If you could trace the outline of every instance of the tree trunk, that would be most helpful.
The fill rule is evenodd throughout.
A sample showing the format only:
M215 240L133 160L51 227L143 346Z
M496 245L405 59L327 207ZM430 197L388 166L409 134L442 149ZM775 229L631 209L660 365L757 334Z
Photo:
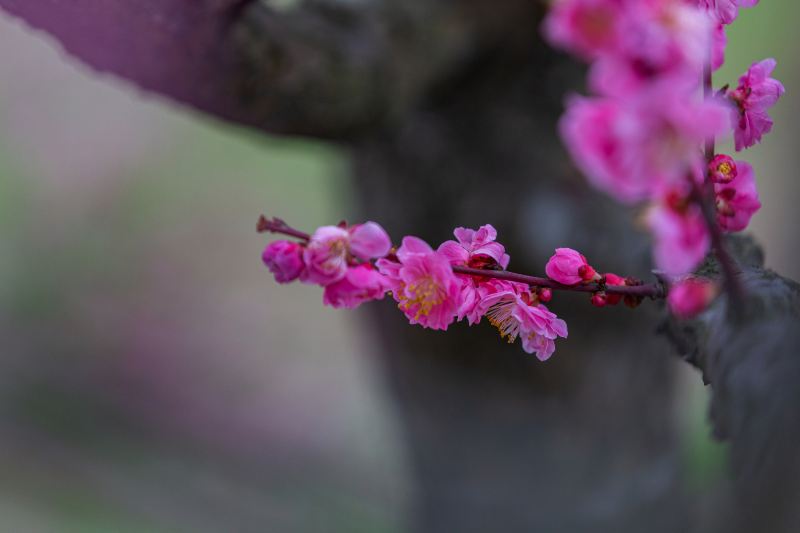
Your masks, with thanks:
M570 339L559 343L554 358L543 365L516 346L505 346L487 322L474 329L458 324L445 334L410 327L391 303L370 311L379 332L386 370L403 421L418 482L418 531L453 531L682 531L686 518L678 482L675 431L671 416L673 379L665 342L653 334L656 303L646 302L639 310L591 308L586 295L559 295L552 307L569 322ZM358 144L353 157L364 217L381 221L394 236L415 234L435 245L450 237L452 227L494 223L512 256L513 270L539 273L556 244L584 249L594 264L619 273L647 273L645 254L626 255L625 250L647 250L644 238L631 232L631 213L601 199L573 173L555 135L562 93L578 71L536 42L522 59L490 54L469 65L454 90L439 95L397 127Z

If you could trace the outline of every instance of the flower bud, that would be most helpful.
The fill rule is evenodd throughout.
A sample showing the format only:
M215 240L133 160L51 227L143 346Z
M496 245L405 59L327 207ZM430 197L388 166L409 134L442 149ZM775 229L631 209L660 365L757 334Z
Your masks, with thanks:
M553 256L549 259L545 269L548 277L564 285L576 285L583 282L592 280L597 273L590 267L585 257L575 250L568 248L557 248Z
M304 270L304 265L302 257L303 252L303 248L299 243L283 240L270 243L265 249L262 255L262 259L264 263L274 275L277 283L288 283L298 278Z
M591 302L593 306L600 307L605 307L608 302L608 295L604 292L599 292L592 295Z
M552 299L552 290L548 288L540 288L538 292L538 297L540 302L545 303L549 303Z
M605 273L604 276L605 284L608 286L625 286L627 281L623 278L612 273ZM617 305L622 299L622 294L607 294L607 301L608 305Z

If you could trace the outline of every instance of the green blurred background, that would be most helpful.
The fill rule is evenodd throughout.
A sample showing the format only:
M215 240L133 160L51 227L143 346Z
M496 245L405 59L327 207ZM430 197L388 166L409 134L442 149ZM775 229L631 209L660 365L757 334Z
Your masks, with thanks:
M346 218L351 209L346 155L322 144L270 138L204 118L77 64L47 38L0 14L0 532L403 531L412 485L391 408L373 358L369 332L359 325L368 309L352 313L324 308L316 287L276 285L258 259L265 240L253 230L259 213L282 216L307 229ZM765 143L744 155L757 170L764 209L754 219L753 230L766 246L768 264L788 276L800 278L797 241L799 187L796 179L799 105L793 96L800 74L794 23L800 13L797 3L766 1L758 9L745 11L731 30L728 63L717 79L732 82L753 61L774 55L788 95L775 110L776 127ZM704 420L706 395L695 373L686 369L675 412L685 429L686 474L694 490L703 491L724 477L724 447L711 442Z

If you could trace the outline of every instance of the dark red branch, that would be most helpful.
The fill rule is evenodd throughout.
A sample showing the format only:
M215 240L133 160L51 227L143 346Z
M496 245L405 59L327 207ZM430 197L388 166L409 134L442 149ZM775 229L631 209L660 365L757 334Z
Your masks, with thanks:
M710 171L706 169L703 187L698 186L693 178L689 177L693 187L693 197L700 207L711 238L712 247L721 269L725 282L725 287L731 298L733 304L732 309L736 309L744 300L744 292L742 286L737 277L740 271L726 247L721 229L716 218L715 197L713 185L710 176ZM703 92L706 99L713 98L713 74L710 59L705 62L703 73ZM710 164L715 156L715 138L711 137L706 140L704 149L706 164Z
M602 285L598 283L591 283L571 286L561 284L550 279L505 271L475 269L466 267L454 266L453 271L457 273L522 283L535 287L577 292L592 293L603 291L607 293L655 299L664 298L666 292L662 284L647 284L628 286Z

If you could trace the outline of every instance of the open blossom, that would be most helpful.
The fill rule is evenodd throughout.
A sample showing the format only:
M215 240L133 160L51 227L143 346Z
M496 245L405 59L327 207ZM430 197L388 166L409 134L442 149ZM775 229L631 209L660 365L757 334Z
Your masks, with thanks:
M730 24L738 17L738 9L741 7L753 7L758 4L759 0L693 0L700 7L706 10L718 21L722 24Z
M721 229L730 232L742 231L747 227L752 217L761 207L756 186L753 168L749 163L740 160L736 164L738 171L737 175L730 181L726 183L714 183L716 199L717 219Z
M702 158L698 148L706 138L724 131L727 121L728 109L718 101L701 101L675 87L660 85L629 99L573 97L568 103L567 110L560 123L560 130L566 146L581 171L595 187L623 202L630 203L656 197L673 184L683 182L687 169L700 164Z
M348 267L347 258L349 243L349 232L345 229L338 226L324 226L317 229L312 235L304 251L304 261L306 265L304 280L324 286L342 279L345 275Z
M304 265L302 257L303 249L301 245L295 242L281 240L270 243L265 249L262 255L262 259L264 263L274 275L275 278L278 283L288 283L298 278L304 270Z
M568 248L557 248L555 253L548 261L545 270L548 277L564 285L575 285L582 282L594 281L598 276L595 269L590 266L584 256L575 250Z
M702 279L693 277L689 277L674 284L669 290L667 301L668 306L671 312L679 318L685 319L689 319L693 318L705 310L716 295L718 291L716 285L709 280Z
M710 178L714 183L721 184L729 183L737 177L738 169L735 161L730 156L722 154L717 154L708 165Z
M498 231L491 225L485 225L476 230L460 227L453 230L457 241L446 241L439 246L438 252L446 256L453 265L460 265L480 268L492 264L498 265L503 269L507 268L510 258L505 252L505 247L496 241Z
M710 236L699 206L686 202L679 203L668 197L667 201L663 201L650 208L647 217L647 222L654 239L654 259L658 268L671 275L681 275L693 270L702 260L708 252L710 245Z
M346 275L350 256L363 260L367 260L383 257L388 253L391 247L390 239L381 226L373 222L368 222L348 228L337 226L324 226L319 228L314 232L306 246L303 256L306 267L303 280L324 286L339 281Z
M497 233L494 227L490 225L485 225L476 230L460 227L455 229L454 234L458 241L447 241L441 244L437 251L442 255L447 258L451 265L467 266L473 268L484 268L488 266L496 266L503 269L507 268L510 258L505 252L504 246L496 241ZM481 286L491 281L486 278L456 274L461 283L460 305L457 314L457 319L461 320L467 317L471 325L479 321L481 317L474 311L481 296L479 292Z
M390 288L389 281L368 262L348 269L344 277L338 281L326 286L323 295L323 304L336 308L356 308L364 302L381 299Z
M735 104L731 117L734 132L735 146L737 151L750 147L760 142L763 135L771 131L774 122L766 111L775 104L785 91L784 86L777 80L770 76L776 66L776 61L770 58L753 64L739 80L739 84L735 89L728 91L727 95Z
M499 291L485 297L480 304L481 313L485 315L491 324L499 330L501 337L512 343L519 337L526 352L536 355L539 360L546 361L555 351L555 339L559 337L567 338L568 332L566 323L541 304L530 305L527 291L521 294L516 288L510 286L505 290Z
M396 254L398 262L380 258L376 264L381 273L387 277L390 284L393 296L398 303L398 307L403 311L412 324L419 324L426 328L445 330L454 321L457 310L460 306L461 284L455 275L447 258L443 255L432 250L430 246L419 238L409 236L404 238Z
M628 96L655 82L699 85L702 68L711 44L713 23L704 13L680 0L651 0L643 1L625 2L624 15L618 23L621 40L614 53L599 55L589 74L589 84L594 91L603 95Z
M609 54L618 49L622 38L620 22L625 14L624 2L615 0L559 0L554 3L548 16L545 20L543 29L545 35L552 44L567 49L576 54L590 60L602 54Z

